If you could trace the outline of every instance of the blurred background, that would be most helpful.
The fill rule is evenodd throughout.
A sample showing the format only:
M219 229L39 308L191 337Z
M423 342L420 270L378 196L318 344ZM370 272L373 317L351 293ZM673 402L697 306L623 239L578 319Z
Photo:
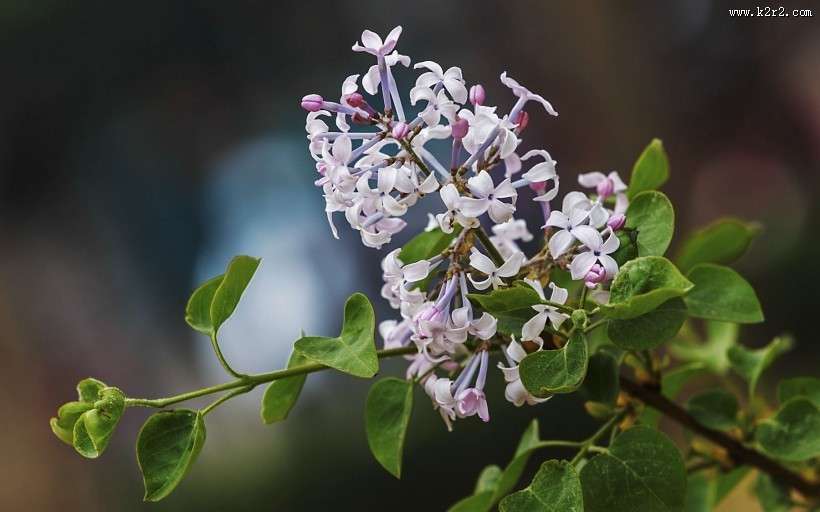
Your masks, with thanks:
M504 400L500 376L489 383L492 421L460 420L449 434L425 397L418 394L400 483L381 469L369 454L362 422L368 383L339 375L312 375L287 423L264 427L258 416L261 389L225 404L208 416L208 441L198 463L177 491L161 504L142 504L142 482L132 446L148 410L128 410L103 458L88 462L52 435L47 423L62 403L75 399L75 383L91 375L136 397L162 397L226 381L206 338L188 329L183 319L186 300L197 284L223 271L234 254L252 254L265 260L222 339L226 357L242 372L281 369L301 328L312 334L337 334L345 297L360 290L373 299L380 321L393 315L380 298L379 252L361 246L358 235L340 222L341 241L331 238L304 133L300 97L313 92L335 99L345 76L366 72L372 58L349 51L365 27L384 35L398 23L405 28L397 49L414 60L461 67L468 84L484 83L488 101L506 111L515 101L497 77L503 70L553 103L561 116L553 119L533 108L523 148L546 148L557 161L565 193L579 172L618 170L626 178L636 158L654 136L665 141L673 177L664 189L676 205L678 234L728 214L763 223L765 231L737 267L758 290L768 322L742 330L743 343L758 347L785 330L796 336L797 347L769 376L817 373L816 297L820 246L813 223L820 211L820 6L815 2L780 2L788 8L814 8L812 18L732 18L727 9L750 6L709 0L654 2L433 1L231 2L186 0L121 3L96 0L5 0L0 7L0 245L0 406L5 419L0 438L0 511L279 510L441 510L470 492L481 466L507 463L526 424L537 416L545 438L580 438L595 427L584 415L581 396L559 397L540 407L517 409ZM742 489L722 510L755 510ZM410 90L417 72L398 69L399 89ZM411 225L390 249L427 223L422 213ZM384 365L382 375L401 374L402 363Z

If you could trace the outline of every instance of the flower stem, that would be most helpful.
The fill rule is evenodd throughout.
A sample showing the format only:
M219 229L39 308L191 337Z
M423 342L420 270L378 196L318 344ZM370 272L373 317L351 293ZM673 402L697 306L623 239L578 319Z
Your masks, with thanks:
M156 399L149 399L127 398L126 403L127 407L140 406L162 408L199 397L234 389L250 387L252 389L259 385L281 379L298 375L311 373L331 368L319 363L309 363L300 366L263 374L247 375L234 381L186 393L168 398ZM418 349L414 346L377 351L377 357L381 359L415 353Z
M582 442L578 454L572 459L571 464L576 465L592 448L597 440L612 429L613 429L626 413L629 409L625 409L609 419L602 427L586 440Z

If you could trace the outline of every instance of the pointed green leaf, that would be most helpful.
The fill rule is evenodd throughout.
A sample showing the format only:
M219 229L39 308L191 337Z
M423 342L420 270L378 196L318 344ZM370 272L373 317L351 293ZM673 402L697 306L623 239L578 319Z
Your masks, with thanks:
M539 397L545 397L553 394L568 393L577 389L581 384L587 371L588 357L587 341L582 329L577 328L572 331L565 346L558 350L540 350L525 357L520 363L519 372L523 386L530 393Z
M223 274L206 282L194 291L189 300L186 310L186 315L185 320L192 328L211 337L214 332L210 311L214 295L224 279L225 275Z
M696 473L688 477L687 492L685 503L684 512L705 512L713 510L712 501L712 496L714 492L714 482L701 473Z
M306 381L307 374L302 374L289 377L271 382L267 388L263 396L262 403L261 418L265 424L270 424L285 420L296 402ZM303 365L309 361L298 352L294 351L291 355L287 368L294 368Z
M530 486L505 498L500 504L500 512L507 512L539 511L547 512L584 512L584 503L580 480L572 464L566 461L549 460L543 463Z
M583 382L582 389L590 401L603 404L607 406L611 409L615 406L619 391L619 363L615 356L608 351L600 350L590 357L589 364L586 377Z
M702 264L693 268L688 272L687 277L695 286L692 290L684 299L689 309L690 315L701 318L738 323L756 323L764 320L760 305L753 288L748 282L732 269L723 266L711 264Z
M781 405L785 404L794 398L801 397L809 399L816 405L820 407L820 379L809 377L800 377L780 381L777 386L777 391L778 399Z
M81 402L85 402L93 404L101 398L100 391L107 387L105 384L98 380L92 378L88 378L79 382L77 386L78 395Z
M462 227L457 224L452 233L445 233L439 228L423 232L411 239L402 249L398 257L401 262L406 265L422 260L431 258L439 254L446 249L460 232Z
M642 350L651 349L673 338L679 331L687 316L687 308L685 302L678 296L663 303L655 309L635 318L622 320L615 318L611 319L607 329L609 338L617 346L625 350Z
M674 443L662 433L648 426L639 425L631 428L618 435L607 451L594 457L581 469L580 476L583 492L584 504L588 512L630 512L679 511L683 509L686 495L687 475L683 459Z
M386 378L375 383L369 392L366 403L365 418L367 438L371 451L379 463L389 472L400 479L403 450L413 404L413 386L411 382L394 378Z
M493 504L493 491L484 491L470 496L469 496L461 500L449 508L447 512L489 512Z
M661 141L658 139L653 139L650 144L646 147L634 165L627 193L627 195L630 200L643 191L657 189L666 182L669 176L669 166L667 157Z
M112 387L107 387L99 391L99 400L94 403L94 408L84 412L74 424L73 437L73 445L80 454L88 458L96 458L101 455L109 443L117 424L125 409L125 396L119 389Z
M761 226L757 223L746 223L734 218L720 219L705 227L688 235L677 254L675 262L684 273L700 263L728 264L740 258L748 249L761 230Z
M147 420L139 434L136 451L139 466L143 475L145 491L145 501L158 501L169 495L179 484L189 471L199 456L206 438L206 430L204 420L201 412L183 409L164 411L154 414Z
M222 281L215 291L210 308L210 314L213 331L215 334L224 322L232 315L240 300L246 288L256 271L261 260L247 256L237 256L232 260Z
M368 378L375 376L378 371L378 359L374 343L375 316L372 306L367 298L359 292L349 297L345 305L343 326L341 335L337 338L306 336L296 341L294 346L296 350L311 360L357 377Z
M632 200L625 213L626 217L625 230L637 230L637 237L636 242L639 256L663 256L673 237L675 218L672 204L666 196L660 192L654 191L647 191L639 194Z
M761 423L757 428L756 437L763 449L778 459L789 461L804 461L820 455L820 408L807 398L796 398L789 402L773 417Z
M504 469L498 480L495 491L493 502L497 501L508 494L515 486L523 473L532 454L535 450L540 440L539 435L539 427L537 419L533 420L522 435L518 445L513 459Z
M502 474L502 469L497 465L489 465L484 468L477 479L476 486L474 490L474 494L478 494L487 491L492 491L494 492L497 487L500 478Z
M652 310L674 297L682 296L692 289L693 284L676 269L673 264L664 258L656 256L638 258L629 262L620 269L612 284L609 303L602 306L603 312L612 318L625 319L638 317Z
M760 472L755 487L755 491L758 497L762 509L766 512L789 512L792 508L793 503L790 496L791 490L789 486L779 481L773 480L767 473Z
M718 430L727 430L732 428L737 425L736 419L739 408L738 402L735 396L722 389L711 389L701 391L690 397L686 404L686 408L698 422L707 427Z
M792 348L793 341L788 337L782 336L775 338L768 346L758 349L748 349L740 345L734 346L729 349L728 356L730 362L734 370L742 376L749 384L750 396L754 396L758 380L764 371L780 356Z

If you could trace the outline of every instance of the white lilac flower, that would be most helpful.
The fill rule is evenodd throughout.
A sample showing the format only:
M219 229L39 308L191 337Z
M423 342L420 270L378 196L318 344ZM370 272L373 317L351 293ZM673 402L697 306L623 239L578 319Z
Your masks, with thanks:
M433 401L434 409L438 409L447 427L448 431L452 431L452 423L456 418L456 413L455 409L458 405L451 389L452 380L445 378L439 378L432 374L423 387Z
M618 270L618 265L610 255L617 250L620 244L619 238L608 228L604 233L609 235L605 243L601 234L594 230L590 230L576 231L575 235L582 244L586 246L587 250L575 256L570 265L571 277L575 280L584 278L596 263L604 267L606 278L614 278Z
M402 203L409 207L415 204L418 198L426 194L432 193L439 189L439 184L434 175L432 174L425 179L422 183L419 183L419 177L414 165L412 169L403 166L397 175L394 188L404 195Z
M459 113L459 117L467 119L470 127L468 134L463 140L463 147L471 156L464 165L469 168L472 164L486 156L485 152L491 148L497 139L499 148L498 155L501 159L506 159L513 154L518 145L518 139L512 130L516 127L506 116L502 119L495 113L496 107L482 106L475 106L475 112L463 108Z
M526 390L521 382L519 372L519 364L522 359L528 355L524 349L516 340L512 335L510 345L505 349L504 353L508 361L509 366L505 367L500 361L497 366L502 370L506 384L505 393L505 398L519 408L526 403L530 405L534 405L545 402L552 397L538 398L531 394ZM543 341L539 338L533 341L537 346L536 351L543 349Z
M526 242L533 240L533 235L528 231L525 219L511 219L506 222L501 224L494 224L491 229L494 235L489 238L493 244L504 258L507 258L516 252L522 251L516 241L520 240Z
M609 217L608 213L601 207L600 203L590 201L582 192L571 192L564 197L562 211L552 211L544 226L560 228L552 236L548 243L551 255L555 258L559 257L569 250L578 238L577 234L578 230L582 232L589 230L597 233L597 228L603 226Z
M495 290L499 286L504 286L503 277L512 277L518 274L519 270L525 259L523 252L517 252L511 255L500 267L496 267L491 259L473 247L470 257L470 265L474 268L487 275L486 279L482 281L478 281L474 280L472 273L467 276L476 289L481 290L488 289L491 285Z
M430 270L430 262L427 260L422 260L405 265L398 257L402 249L396 249L389 253L382 261L383 278L388 282L396 286L403 286L407 284L421 281L426 278Z
M546 325L548 319L551 323L557 330L569 316L563 313L558 312L557 308L553 306L542 304L536 304L531 307L538 313L525 323L522 329L522 341L535 341L540 339L540 335ZM551 292L550 301L559 304L564 304L568 297L568 290L557 286L552 281L549 285ZM531 286L538 294L542 301L546 300L543 288L539 282L525 278L525 282Z
M558 187L559 179L555 169L556 162L553 160L548 152L544 150L531 150L524 155L521 159L525 161L535 156L543 157L543 161L535 165L520 177L534 184L545 184L546 181L554 181L555 185L551 190L535 198L536 201L541 201L548 202L555 198L558 192Z
M372 65L362 79L362 85L366 92L372 95L377 94L380 84L380 77L378 65ZM411 61L408 56L399 54L396 50L384 57L386 66L391 68L398 64L402 64L405 67L409 67Z
M515 210L514 204L517 197L517 193L511 184L509 178L505 178L496 188L492 179L487 171L482 170L475 176L468 180L467 187L475 197L471 198L466 197L460 199L460 211L467 216L475 218L488 211L491 220L498 224L508 221ZM506 203L500 200L511 197L513 203Z
M457 222L465 228L471 228L480 226L477 219L465 216L461 211L461 198L454 184L448 184L441 188L440 193L441 198L448 210L444 213L436 215L436 219L440 228L446 233L452 233L454 229L454 223Z
M446 89L450 96L456 103L463 104L468 100L468 93L462 75L461 69L457 67L451 67L445 73L439 64L431 61L423 61L414 65L414 69L424 68L430 70L418 77L416 83L416 87L421 87L432 88L440 84Z
M513 111L510 115L510 117L515 119L527 101L536 101L542 105L550 115L557 116L558 114L549 102L541 96L533 93L526 88L522 86L515 80L510 77L508 77L506 71L501 76L501 82L512 90L513 94L519 97L519 101L513 109Z
M372 190L369 186L369 181L372 173L369 171L365 172L359 179L356 186L358 191L366 201L370 201L374 209L379 212L385 217L397 216L401 216L405 214L408 207L389 194L394 190L397 175L399 171L394 167L386 167L378 170L377 188Z
M361 36L362 46L357 42L353 45L352 50L358 52L366 52L378 57L383 57L390 53L395 47L402 31L402 27L398 26L393 29L383 41L379 35L369 30L364 30Z
M400 348L408 345L412 332L409 321L405 319L400 322L393 320L386 320L379 323L379 331L384 343L383 348L386 349Z
M603 199L613 194L623 193L627 190L627 186L620 177L617 171L613 171L606 175L600 172L592 172L578 175L578 181L581 186L588 188L592 188L596 189L596 193Z
M439 125L441 116L443 116L451 122L455 121L458 106L446 96L444 89L437 92L425 87L416 87L411 90L410 94L411 104L414 105L419 101L427 101L429 105L418 115L427 125L434 127Z

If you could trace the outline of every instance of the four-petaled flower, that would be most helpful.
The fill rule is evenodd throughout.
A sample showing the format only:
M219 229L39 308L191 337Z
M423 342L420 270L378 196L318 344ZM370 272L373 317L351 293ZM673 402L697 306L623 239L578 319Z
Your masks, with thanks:
M486 279L482 281L476 281L470 273L468 277L477 290L484 290L491 286L495 289L505 284L502 278L511 277L517 275L524 261L525 257L523 252L515 252L498 268L491 259L473 248L470 258L470 265L474 268L487 275Z

